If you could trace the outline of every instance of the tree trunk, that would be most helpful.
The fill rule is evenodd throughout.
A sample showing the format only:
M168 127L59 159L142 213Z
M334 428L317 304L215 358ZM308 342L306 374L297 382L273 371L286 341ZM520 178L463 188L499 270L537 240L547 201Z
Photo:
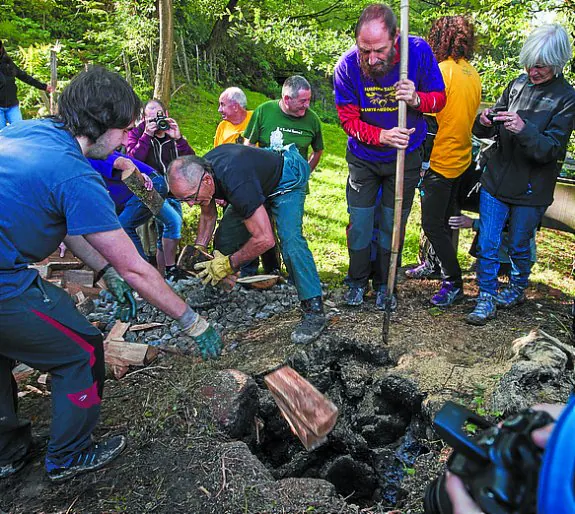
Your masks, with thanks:
M230 16L224 15L219 17L212 28L212 30L205 46L207 53L210 54L214 53L221 43L226 34L228 28L230 24L229 17ZM232 13L240 0L229 0L226 6L223 10L224 14L228 12Z
M160 38L154 90L154 97L160 100L167 105L169 104L173 55L173 11L172 0L159 0L159 16Z

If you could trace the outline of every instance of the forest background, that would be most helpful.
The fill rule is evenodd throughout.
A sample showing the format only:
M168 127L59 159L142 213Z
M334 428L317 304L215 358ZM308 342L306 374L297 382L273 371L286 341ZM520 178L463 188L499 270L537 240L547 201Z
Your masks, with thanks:
M336 0L309 0L305 2L264 0L0 0L0 37L9 53L24 70L43 81L50 81L50 54L57 56L58 91L62 90L72 77L89 64L100 64L119 72L126 77L143 100L156 96L166 100L193 148L201 155L211 148L216 125L221 119L217 111L218 96L225 86L236 85L246 89L251 110L269 97L278 99L284 78L294 74L304 74L313 86L313 107L324 124L325 153L311 183L311 193L306 203L306 231L324 281L339 283L345 274L347 263L345 235L347 216L345 205L346 164L344 158L346 137L339 126L334 106L331 74L339 56L353 44L353 30L359 14L368 1ZM457 1L411 0L410 5L410 33L425 37L433 19L443 15L464 14L474 20L477 34L476 53L473 62L481 75L484 103L494 102L508 82L521 72L518 57L522 43L533 26L545 22L561 22L575 40L575 0L479 0ZM538 238L540 250L534 277L567 292L575 292L571 271L573 235L544 230ZM44 93L19 82L19 98L26 117L48 114L49 101ZM416 201L409 226L403 255L405 263L416 262L419 236L419 209ZM193 240L196 213L187 210L185 214L188 222L184 242ZM463 233L460 255L463 264L471 263L466 251L472 235ZM575 59L564 69L568 80L575 85ZM389 4L399 14L399 0ZM570 147L572 153L575 146L573 137Z

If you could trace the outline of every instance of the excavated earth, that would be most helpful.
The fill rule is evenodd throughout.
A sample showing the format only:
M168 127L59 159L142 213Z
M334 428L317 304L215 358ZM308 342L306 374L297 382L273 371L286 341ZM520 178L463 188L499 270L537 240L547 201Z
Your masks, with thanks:
M443 471L449 450L435 435L430 421L446 399L455 400L485 415L492 421L538 401L564 401L575 380L573 369L575 354L568 332L570 299L558 291L540 284L529 290L527 303L513 310L499 312L496 320L484 327L472 327L463 322L477 292L473 280L466 284L467 300L449 310L430 308L428 301L438 283L432 281L404 282L399 286L400 309L393 315L387 345L381 341L381 314L370 297L360 309L344 306L339 289L326 291L329 327L319 340L305 348L292 345L288 336L299 318L295 290L284 283L264 292L237 288L231 295L200 287L193 279L175 286L178 292L215 323L225 336L225 352L218 362L202 363L194 354L190 341L177 335L177 327L150 306L142 305L137 323L163 323L149 331L127 332L127 340L148 343L163 348L159 359L146 368L133 368L122 380L107 379L101 422L95 435L127 434L130 445L112 466L59 485L49 483L43 471L42 460L50 424L50 384L39 384L37 372L19 384L25 394L20 400L21 414L32 419L37 443L35 458L20 474L0 482L0 512L17 514L44 513L346 513L423 512L422 497L427 483ZM341 414L335 428L323 445L309 453L290 431L263 382L264 375L288 363L337 405ZM89 318L112 327L110 299L102 294ZM224 395L234 411L234 426L224 423L214 410L221 409ZM536 328L543 330L514 345L515 340ZM236 377L242 377L241 395L235 396Z

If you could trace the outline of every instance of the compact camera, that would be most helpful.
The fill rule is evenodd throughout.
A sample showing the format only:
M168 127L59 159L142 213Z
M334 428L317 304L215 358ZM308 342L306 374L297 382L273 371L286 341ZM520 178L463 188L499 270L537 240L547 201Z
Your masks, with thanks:
M170 125L168 119L165 115L162 110L158 110L156 115L156 119L152 120L156 122L157 129L162 131L166 131L170 129Z
M485 115L487 119L489 119L492 124L494 125L498 125L503 124L503 120L496 120L493 118L503 111L500 109L496 109L491 112L490 112Z
M530 436L533 431L554 422L553 418L546 412L528 409L506 420L499 426L493 425L485 419L463 407L448 401L436 416L434 423L437 433L454 449L446 467L462 479L469 493L485 514L536 514L538 480L542 459L543 451L534 444ZM441 476L428 485L424 500L425 514L452 514L452 506L445 488L445 474ZM475 435L470 436L466 430L471 422L477 431Z

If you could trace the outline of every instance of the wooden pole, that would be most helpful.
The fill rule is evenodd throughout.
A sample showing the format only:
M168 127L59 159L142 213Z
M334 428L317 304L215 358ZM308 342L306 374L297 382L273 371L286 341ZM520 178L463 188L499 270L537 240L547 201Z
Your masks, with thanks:
M55 116L57 108L57 96L56 92L57 86L57 54L60 49L60 45L58 41L50 51L50 67L51 77L50 84L52 89L52 93L50 93L50 114Z
M387 294L383 319L382 336L383 343L387 344L388 340L391 311L392 299L395 287L397 267L401 237L403 232L402 227L403 187L404 180L405 150L398 148L397 153L395 184L394 217L390 262L388 271ZM409 0L401 0L400 9L400 79L408 79L408 48L409 26ZM406 128L407 105L405 101L398 101L398 128Z

